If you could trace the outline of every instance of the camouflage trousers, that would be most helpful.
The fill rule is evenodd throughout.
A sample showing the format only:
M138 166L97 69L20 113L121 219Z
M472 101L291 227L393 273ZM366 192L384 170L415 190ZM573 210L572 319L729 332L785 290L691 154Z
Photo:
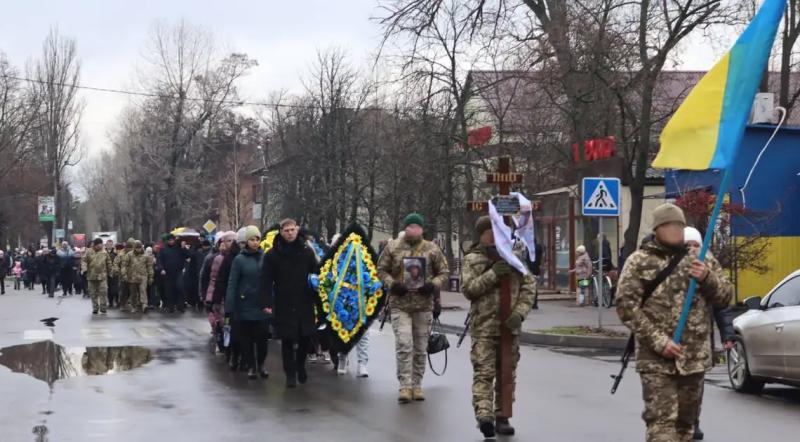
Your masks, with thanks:
M147 292L147 283L127 283L128 302L132 311L136 312L138 311L142 311L144 307L148 305Z
M472 346L470 355L473 368L472 401L476 419L503 417L500 413L502 401L500 375L500 339L491 337L481 338L472 338ZM511 353L512 374L510 379L512 391L515 391L516 383L516 370L519 359L519 336L512 336ZM514 395L510 400L514 401Z
M396 351L397 377L401 388L408 388L421 387L427 361L427 346L433 320L432 312L428 311L412 313L393 308L391 312L392 325L395 337Z
M88 291L91 298L93 310L105 310L107 307L107 294L108 290L107 279L99 280L88 280Z
M704 373L688 375L672 375L656 373L640 373L645 409L642 415L647 427L646 442L687 442L693 440L694 427L698 419L703 393Z

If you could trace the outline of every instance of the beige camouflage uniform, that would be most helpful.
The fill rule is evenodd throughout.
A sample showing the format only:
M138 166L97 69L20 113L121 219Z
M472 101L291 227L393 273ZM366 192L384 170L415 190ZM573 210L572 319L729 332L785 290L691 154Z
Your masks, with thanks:
M86 274L88 289L92 302L93 311L101 310L105 311L107 307L108 276L112 269L110 256L104 249L99 252L89 247L81 262L81 271Z
M132 255L135 242L134 238L129 238L127 242L124 250L119 253L114 261L114 276L118 278L119 290L119 298L118 305L120 309L125 310L129 308L130 300L128 272L129 267L130 255Z
M427 345L433 320L432 310L434 303L434 297L410 291L401 297L390 293L389 302L396 345L397 375L401 389L421 387L426 365ZM448 279L449 271L447 262L440 248L431 242L422 240L412 244L403 238L389 242L380 257L377 264L378 273L388 292L392 284L403 280L403 257L425 257L426 282L441 288Z
M499 340L501 328L500 307L500 278L492 269L493 261L488 257L486 246L476 246L465 255L462 271L462 293L471 302L469 327L472 341L471 359L473 367L473 403L476 419L480 420L484 418L493 420L497 417L507 417L500 415L501 403L501 382L499 382ZM535 278L530 274L524 276L513 270L510 275L511 281L511 299L512 313L518 313L525 319L532 308L536 287ZM510 381L515 390L516 369L519 358L519 329L512 330L512 375Z
M655 242L649 242L627 259L617 289L617 311L621 320L636 334L636 368L641 376L645 406L643 418L647 426L647 442L691 441L702 400L704 374L711 368L712 352L709 339L711 322L709 314L710 306L726 306L731 302L733 288L717 260L709 253L705 259L710 271L706 280L699 284L682 337L682 355L676 359L668 359L661 356L662 350L671 339L677 326L689 284L691 263L694 257L688 254L678 265L673 272L653 293L642 307L642 299L645 283L654 279L667 264L673 252Z
M133 312L142 311L147 304L147 287L153 283L154 277L153 258L145 255L141 242L137 241L133 252L126 254L127 258L127 273L129 301Z

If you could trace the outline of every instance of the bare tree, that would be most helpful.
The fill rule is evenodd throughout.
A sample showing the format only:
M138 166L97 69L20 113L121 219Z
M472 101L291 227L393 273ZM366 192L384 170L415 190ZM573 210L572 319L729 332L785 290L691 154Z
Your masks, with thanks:
M29 75L33 80L32 86L41 104L37 117L37 143L43 154L56 202L56 224L66 229L68 221L64 214L71 201L63 197L62 192L65 187L64 178L65 168L77 165L84 153L79 137L81 120L84 104L78 97L81 67L77 55L77 47L74 39L63 37L56 28L52 28L44 42L42 56L35 63Z
M158 106L165 121L159 128L159 148L164 152L166 168L163 176L164 202L164 225L170 228L185 220L180 200L192 191L181 183L181 172L191 168L191 157L202 145L194 142L200 132L209 128L224 110L234 107L237 99L236 81L246 74L257 62L240 53L233 53L219 60L210 32L182 21L173 26L157 25L152 29L146 60L150 63L150 70L145 72L142 81L149 90L166 98L159 101Z

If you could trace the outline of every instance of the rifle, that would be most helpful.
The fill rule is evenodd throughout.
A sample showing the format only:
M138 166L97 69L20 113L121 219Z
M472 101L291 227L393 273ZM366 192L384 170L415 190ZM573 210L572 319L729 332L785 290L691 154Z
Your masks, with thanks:
M635 347L635 339L632 333L627 340L626 346L621 358L621 367L620 371L618 375L611 375L611 378L615 380L612 386L611 392L612 396L616 391L622 379L631 357L634 353Z
M469 323L471 315L472 314L468 313L464 322L464 328L460 334L459 335L457 343L457 348L460 348L465 338L469 328Z
M388 301L384 309L379 330L382 331L387 320L390 316L390 311Z

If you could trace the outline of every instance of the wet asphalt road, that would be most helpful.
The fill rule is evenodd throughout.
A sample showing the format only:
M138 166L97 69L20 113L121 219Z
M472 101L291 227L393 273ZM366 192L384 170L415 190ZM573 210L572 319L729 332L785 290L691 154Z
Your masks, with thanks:
M108 317L91 317L89 301L75 297L62 300L44 298L36 292L12 292L0 298L0 347L29 344L51 336L65 355L78 365L86 347L110 351L129 371L75 370L49 385L41 372L45 361L28 364L30 374L12 372L7 366L0 366L0 441L306 441L482 441L474 425L470 403L470 370L467 340L462 348L449 351L449 368L444 378L426 374L427 402L397 405L391 329L373 330L369 379L337 376L330 365L311 365L309 383L295 390L284 390L277 345L271 344L268 364L272 375L269 380L248 381L242 373L230 373L221 357L210 352L207 321L200 313L171 316L156 313L140 319L112 311ZM518 441L643 441L640 390L635 372L631 369L616 396L609 395L611 373L617 371L616 355L577 349L554 349L523 347L514 422ZM744 396L730 391L721 369L709 376L702 420L708 441L790 440L800 429L800 390L780 387L769 388L763 397ZM35 351L7 351L0 359L22 354L32 362L44 346L38 345ZM120 353L119 346L145 347L147 357ZM59 317L52 330L39 322L40 318ZM433 362L444 362L438 354Z

